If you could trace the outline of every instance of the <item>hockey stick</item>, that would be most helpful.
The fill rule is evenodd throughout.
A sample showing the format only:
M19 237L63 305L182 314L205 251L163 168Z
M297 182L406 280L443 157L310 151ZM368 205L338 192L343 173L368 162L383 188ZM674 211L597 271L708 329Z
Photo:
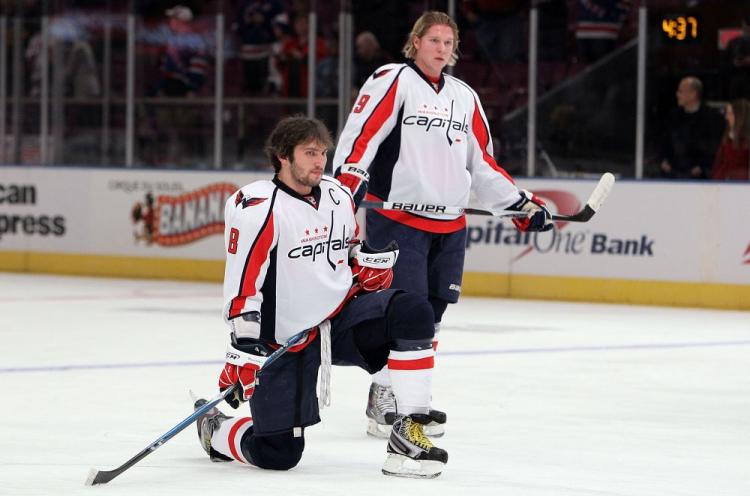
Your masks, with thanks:
M233 393L236 386L228 388L210 400L153 442L133 457L120 466L110 471L91 469L85 484L88 485L105 484L112 480L147 456L195 421L201 416L220 403ZM260 375L266 367L275 361L290 348L304 339L310 330L308 329L294 335L281 347L269 355L261 368L256 375Z
M511 218L528 216L528 212L522 212L510 210L490 210L467 207L450 206L431 204L420 204L405 202L388 202L362 201L359 207L372 209L395 210L409 212L454 215L480 215ZM588 222L599 209L609 194L615 181L615 176L607 171L600 179L597 185L592 192L583 209L573 215L552 214L551 219L557 221L580 222Z

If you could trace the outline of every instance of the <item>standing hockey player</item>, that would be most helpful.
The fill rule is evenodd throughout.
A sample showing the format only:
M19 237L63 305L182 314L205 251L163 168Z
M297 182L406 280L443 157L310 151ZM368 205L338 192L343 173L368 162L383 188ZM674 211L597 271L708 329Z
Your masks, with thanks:
M395 243L378 252L355 240L358 232L351 192L334 179L323 176L331 140L328 130L319 120L296 116L283 119L270 134L265 150L277 173L272 180L249 183L226 202L225 213L225 247L227 251L224 284L225 318L231 330L226 356L227 362L219 378L219 388L238 387L226 400L235 408L248 400L253 417L229 417L214 408L197 420L200 442L213 461L238 461L266 469L287 470L297 465L304 451L304 429L320 421L316 389L318 370L322 363L322 377L328 376L330 364L356 365L372 373L387 365L398 405L382 471L388 475L428 478L439 476L447 460L447 452L434 446L422 430L428 421L433 361L434 316L430 303L422 296L389 288L398 251ZM305 341L296 345L256 377L268 355L295 334L311 328ZM321 378L321 404L326 404L327 383ZM205 403L203 399L196 401L196 408Z
M464 206L468 204L471 190L487 208L528 212L528 217L513 220L519 230L546 231L553 227L545 203L529 192L518 188L508 173L495 162L489 127L477 94L463 81L444 73L444 69L457 61L458 31L453 19L443 12L427 12L417 20L403 49L407 63L384 65L373 73L361 89L339 141L333 163L337 179L352 191L355 200L393 201ZM458 301L462 280L466 235L466 217L410 213L398 211L369 210L366 219L366 237L375 247L394 238L400 246L400 260L395 268L393 286L427 297L432 305L435 319L435 347L441 319L448 304ZM368 434L387 437L399 402L392 386L393 376L385 368L373 376L367 408ZM431 436L443 435L446 414L430 409L431 424L425 430Z

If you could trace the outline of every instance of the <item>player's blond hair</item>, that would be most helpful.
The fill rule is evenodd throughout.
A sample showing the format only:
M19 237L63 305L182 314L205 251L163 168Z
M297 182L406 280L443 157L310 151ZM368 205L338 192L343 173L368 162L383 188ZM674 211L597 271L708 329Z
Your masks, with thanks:
M428 11L421 16L415 23L402 50L402 52L407 59L414 59L416 55L417 49L414 44L414 38L422 38L431 27L435 25L444 25L448 26L452 29L454 37L454 42L453 51L447 65L454 66L458 59L459 32L456 22L446 13L438 11Z

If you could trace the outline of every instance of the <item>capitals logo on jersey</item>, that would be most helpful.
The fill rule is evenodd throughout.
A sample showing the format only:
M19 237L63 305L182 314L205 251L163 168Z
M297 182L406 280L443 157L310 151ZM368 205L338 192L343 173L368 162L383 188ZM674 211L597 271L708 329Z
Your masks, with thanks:
M289 259L309 259L313 262L325 253L326 259L332 270L336 271L336 266L342 264L347 257L350 238L346 234L346 228L342 225L341 233L334 238L333 213L331 219L331 227L328 226L316 227L305 229L305 234L300 240L300 244L289 251L287 255Z
M434 105L422 104L414 115L405 116L402 121L402 125L424 127L426 132L433 130L445 130L445 134L450 146L455 142L459 143L463 140L460 136L456 136L456 132L466 136L469 130L467 120L467 114L463 114L462 120L457 120L457 116L454 115L454 101L451 100L450 108Z

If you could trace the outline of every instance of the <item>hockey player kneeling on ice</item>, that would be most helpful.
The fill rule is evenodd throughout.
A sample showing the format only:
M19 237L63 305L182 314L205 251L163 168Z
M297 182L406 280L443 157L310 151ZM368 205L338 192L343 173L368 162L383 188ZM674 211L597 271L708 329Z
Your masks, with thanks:
M434 352L432 347L434 314L432 307L425 297L389 288L398 254L396 243L377 250L357 241L358 231L351 192L334 179L323 176L327 149L332 146L329 132L320 121L296 115L282 120L269 136L266 151L277 173L272 180L249 183L227 201L225 212L225 245L227 253L224 284L225 318L231 330L225 365L218 380L220 389L236 387L227 400L235 409L247 401L253 416L229 417L215 407L197 420L199 440L212 461L238 461L266 469L287 470L299 464L305 445L304 430L320 421L319 408L330 403L330 365L355 365L371 373L388 366L396 407L383 474L425 478L438 477L448 459L447 452L434 446L424 432L429 416ZM310 328L306 338L264 368L266 357L295 334ZM206 402L198 399L196 408Z

